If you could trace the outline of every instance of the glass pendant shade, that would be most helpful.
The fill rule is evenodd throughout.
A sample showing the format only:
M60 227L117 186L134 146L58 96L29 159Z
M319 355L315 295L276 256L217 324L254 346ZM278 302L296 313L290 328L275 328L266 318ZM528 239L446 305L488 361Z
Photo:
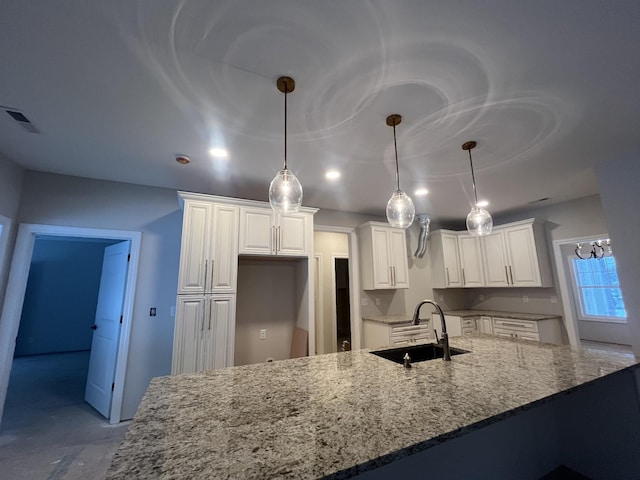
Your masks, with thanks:
M467 216L466 221L466 226L470 235L479 236L483 236L488 235L492 232L493 222L492 218L489 212L481 207L474 206Z
M279 171L270 184L269 193L269 200L272 208L280 214L285 214L297 212L302 204L303 192L301 184L295 175L289 170L285 168Z
M408 228L413 222L415 214L415 207L410 197L406 193L401 190L397 190L392 195L387 204L386 211L387 220L391 226L401 228Z

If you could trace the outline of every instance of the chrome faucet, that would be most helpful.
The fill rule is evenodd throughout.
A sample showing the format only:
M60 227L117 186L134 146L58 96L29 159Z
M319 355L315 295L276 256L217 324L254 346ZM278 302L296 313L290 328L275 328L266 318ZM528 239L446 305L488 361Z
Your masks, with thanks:
M440 317L442 329L442 338L437 342L442 345L443 351L443 361L451 361L450 349L449 344L448 336L446 328L446 323L444 314L440 306L432 300L426 299L420 302L416 307L413 317L413 325L419 325L420 321L419 315L420 309L425 303L428 303L435 307Z

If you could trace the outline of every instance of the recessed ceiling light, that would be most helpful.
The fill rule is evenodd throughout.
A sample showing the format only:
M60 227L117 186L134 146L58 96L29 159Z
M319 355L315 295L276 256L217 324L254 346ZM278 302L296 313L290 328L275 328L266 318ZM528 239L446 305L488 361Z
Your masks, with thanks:
M337 170L330 170L325 173L325 178L329 180L335 180L339 179L341 175L339 171Z
M179 154L175 156L176 161L181 164L184 165L186 165L190 163L190 159L188 156Z
M227 158L229 154L227 150L223 148L217 147L213 147L209 149L209 154L214 157L217 158Z
M417 196L424 196L428 194L429 193L427 189L425 188L421 188L416 190L415 189L414 195Z
M489 202L485 200L484 200L477 202L476 206L479 207L485 207L489 205Z

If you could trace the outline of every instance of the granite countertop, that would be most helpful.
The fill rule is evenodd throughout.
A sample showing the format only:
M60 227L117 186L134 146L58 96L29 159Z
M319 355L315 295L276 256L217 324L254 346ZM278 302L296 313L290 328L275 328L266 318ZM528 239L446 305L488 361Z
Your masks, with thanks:
M159 377L152 380L125 438L113 460L107 479L313 478L347 478L378 467L482 427L599 378L636 365L634 357L482 335L451 338L451 345L471 352L454 356L450 363L438 360L416 363L409 369L361 350L230 368L198 374Z
M449 315L463 317L474 317L485 316L507 318L524 320L537 321L556 318L560 318L560 315L554 314L536 314L515 312L511 312L487 310L452 310L448 311L444 311L445 315Z
M412 315L366 315L368 316L363 316L363 320L373 321L381 323L390 324L403 323L412 322L413 318Z

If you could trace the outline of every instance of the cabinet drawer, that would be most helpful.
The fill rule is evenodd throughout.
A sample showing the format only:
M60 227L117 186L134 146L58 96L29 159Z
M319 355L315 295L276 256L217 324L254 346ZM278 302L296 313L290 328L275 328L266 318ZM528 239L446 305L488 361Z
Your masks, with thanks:
M390 333L391 337L399 335L426 333L428 334L429 330L428 322L424 322L418 325L412 325L391 326Z
M391 338L390 345L399 345L416 342L420 341L429 340L430 338L428 333L419 333L421 334L405 335L399 335Z
M540 341L539 335L537 332L517 331L495 327L494 328L494 335L501 337L514 338L536 341Z
M494 328L500 328L518 332L533 332L538 333L538 327L537 322L522 320L513 319L495 318L494 316L493 320Z

